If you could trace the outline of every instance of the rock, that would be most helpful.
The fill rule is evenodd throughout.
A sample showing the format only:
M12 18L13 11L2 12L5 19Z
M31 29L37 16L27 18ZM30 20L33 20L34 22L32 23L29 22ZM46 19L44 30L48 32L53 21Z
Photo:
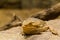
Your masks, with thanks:
M8 30L2 31L0 31L0 40L25 40L24 36L22 34L23 31L21 27L14 27Z
M49 40L49 39L51 35L51 33L49 32L44 32L43 34L39 35L33 35L27 38L27 40Z
M41 10L43 11L40 11L31 16L32 17L40 19L46 21L50 20L55 19L59 16L60 16L60 3L58 3L52 6L50 7L52 8Z
M55 35L50 35L52 36L48 39L51 40L60 40L60 37Z
M60 37L55 35L51 34L51 32L43 32L43 34L39 35L33 35L27 38L27 40L60 40Z
M55 11L56 13L59 12L60 12L60 3L58 3L52 6L51 7L51 11Z

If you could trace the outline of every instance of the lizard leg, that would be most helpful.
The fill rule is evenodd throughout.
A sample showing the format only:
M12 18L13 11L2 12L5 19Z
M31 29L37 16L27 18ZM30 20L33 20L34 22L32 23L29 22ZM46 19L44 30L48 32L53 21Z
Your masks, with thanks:
M50 32L52 32L52 34L57 35L58 35L58 33L53 27L49 27Z

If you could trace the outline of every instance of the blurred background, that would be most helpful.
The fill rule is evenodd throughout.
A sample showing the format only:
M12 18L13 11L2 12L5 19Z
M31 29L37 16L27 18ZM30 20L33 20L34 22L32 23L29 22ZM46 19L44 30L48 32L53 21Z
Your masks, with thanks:
M0 8L12 8L16 9L16 8L21 9L25 9L38 8L48 8L52 5L56 4L56 3L60 2L60 0L0 0Z
M60 0L0 0L0 26L2 26L7 23L12 19L13 15L14 12L21 20L23 20L29 17L37 12L41 11L43 9L47 9L51 7L53 5L60 2Z

